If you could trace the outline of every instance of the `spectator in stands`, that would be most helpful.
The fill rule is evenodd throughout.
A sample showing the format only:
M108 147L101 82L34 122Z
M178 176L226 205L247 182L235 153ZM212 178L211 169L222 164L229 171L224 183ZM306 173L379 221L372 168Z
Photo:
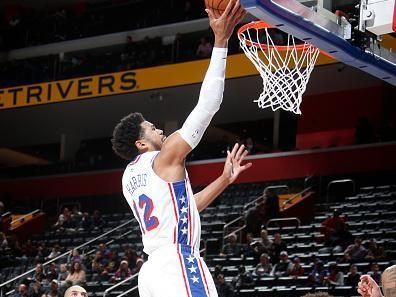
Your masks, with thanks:
M326 280L327 284L331 287L342 286L344 285L344 276L343 272L340 271L338 266L337 263L331 263L329 266L329 271Z
M26 284L22 283L18 286L18 289L14 295L12 296L17 297L28 297L28 288Z
M81 231L89 231L93 228L92 221L92 220L88 212L84 212L81 219L80 226Z
M311 286L323 286L324 284L325 277L327 276L327 271L324 267L324 266L323 262L317 259L316 260L318 260L315 262L312 270L308 277L308 285Z
M49 287L46 291L41 297L61 297L61 295L59 291L59 286L58 281L54 279L55 280L52 280Z
M104 265L108 265L112 257L112 252L108 249L104 243L100 243L98 247L98 251L100 252L101 256L101 263Z
M196 56L199 58L208 58L211 56L212 50L212 46L210 42L204 37L203 37L200 39L200 43L198 47L196 52Z
M291 261L289 260L287 251L281 251L280 254L280 261L276 264L274 266L271 274L275 276L289 276L293 267L293 265Z
M228 243L224 245L224 246L220 255L225 256L229 256L231 257L236 256L240 256L242 253L242 247L237 241L237 235L233 233L229 235L228 242Z
M273 245L273 241L272 240L268 238L268 234L267 230L263 229L260 234L261 239L258 245L257 244L258 252L263 253L270 253L271 250Z
M350 267L349 272L346 279L345 284L354 288L357 288L358 284L360 280L361 275L362 274L358 273L358 269L356 265L354 264L353 263Z
M69 273L67 269L67 268L66 264L62 263L61 265L60 263L60 267L58 277L57 279L59 284L62 285L63 285L66 280Z
M372 263L371 265L371 269L367 274L370 276L379 284L381 280L381 272L378 264L376 263Z
M134 269L131 270L133 275L134 274L135 274L139 272L144 263L144 260L140 257L139 256L136 260L136 264Z
M270 255L271 261L273 264L278 262L280 258L280 254L282 251L286 251L287 253L287 246L285 242L283 241L280 233L275 233L273 243L271 248Z
M92 272L98 273L102 273L104 267L107 263L108 262L104 263L103 259L102 254L100 251L96 251L95 255L91 262L91 268Z
M375 261L382 260L386 258L386 254L384 248L376 243L375 239L370 239L367 245L367 254L365 258L365 259L369 261Z
M216 287L218 295L218 297L233 297L234 295L234 289L232 285L226 282L223 274L221 273L217 275L216 280Z
M51 251L51 253L44 259L47 261L52 259L55 258L61 254L60 250L60 246L57 244L55 244Z
M240 265L238 269L238 273L237 276L234 277L233 282L234 287L238 290L241 289L251 287L249 286L253 285L254 281L251 275L246 269L244 265Z
M343 251L343 246L346 238L349 238L349 232L347 229L347 225L344 217L340 217L340 214L338 210L334 210L333 216L329 216L322 224L322 233L324 234L325 246L331 249L321 249L320 252L322 253L331 252L335 253Z
M120 263L119 267L114 276L113 281L118 281L123 280L126 278L130 277L132 274L132 273L128 266L128 261L124 260Z
M76 261L81 262L82 262L83 259L78 249L73 249L71 255L70 253L70 258L68 260L69 264L71 261L71 263Z
M245 216L246 232L251 233L252 233L254 237L259 236L260 233L262 228L261 227L263 223L265 223L266 214L265 211L265 206L264 199L259 199L261 200L257 201L255 206L247 210Z
M85 283L86 281L86 274L84 269L81 263L77 261L73 262L70 268L70 271L66 279L66 282L71 285L81 285Z
M271 263L269 262L269 258L268 254L263 253L260 257L260 262L256 267L253 274L259 277L266 276L270 276L273 269L273 267Z
M46 276L47 276L48 283L49 283L53 280L58 278L58 274L57 267L56 263L53 262L48 265Z
M79 226L81 223L81 222L83 215L81 211L80 211L78 206L77 205L73 206L73 207L71 215L75 223L75 224Z
M106 223L104 219L102 218L99 210L95 210L93 213L92 220L92 224L95 230L101 230L105 227Z
M295 257L293 261L292 267L290 272L290 276L294 277L295 278L299 277L304 275L304 268L302 267L300 258L296 257Z
M44 289L42 287L41 281L37 280L32 280L34 281L30 284L29 291L29 297L41 297L44 293Z
M34 280L36 280L40 282L46 278L44 277L46 277L44 272L43 265L40 263L39 262L36 266L35 271L32 278Z
M367 251L362 244L362 241L360 237L356 237L354 243L354 244L349 245L344 252L344 257L345 261L350 262L355 262L353 263L364 261L366 254L367 256Z
M254 142L252 138L253 137L247 137L245 141L245 145L246 149L249 153L249 155L256 154L256 150Z
M381 279L382 287L384 295L382 295L381 289L376 281L368 275L364 275L362 276L358 285L358 292L364 297L392 297L396 296L396 281L395 283L396 275L396 265L387 268L382 275Z
M246 236L246 243L241 245L241 246L243 250L242 252L244 257L257 257L257 250L256 252L255 247L258 243L258 242L254 240L252 233L247 233Z
M268 188L264 190L263 195L265 206L265 217L266 215L265 222L266 222L271 219L280 217L279 216L279 198L277 194L272 190Z

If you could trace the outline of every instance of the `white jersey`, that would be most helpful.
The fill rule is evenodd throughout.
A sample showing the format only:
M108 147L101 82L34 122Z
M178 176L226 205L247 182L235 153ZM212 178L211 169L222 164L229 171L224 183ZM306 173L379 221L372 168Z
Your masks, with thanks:
M186 179L178 182L167 182L157 176L153 169L153 162L159 151L154 151L145 153L140 155L126 167L122 179L123 193L136 218L139 223L142 234L142 239L144 247L144 252L149 255L158 248L168 245L181 245L190 247L195 251L199 251L201 226L200 225L200 219L189 180L186 171Z

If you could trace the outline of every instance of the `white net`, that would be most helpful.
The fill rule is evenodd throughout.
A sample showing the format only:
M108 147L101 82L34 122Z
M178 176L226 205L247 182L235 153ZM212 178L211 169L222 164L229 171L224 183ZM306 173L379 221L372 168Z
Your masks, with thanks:
M270 30L269 28L256 26L239 32L240 46L259 72L263 80L263 90L258 99L253 101L261 108L271 107L273 111L280 108L297 114L301 114L300 106L303 93L305 92L308 81L315 64L320 51L319 49L305 42L300 41L289 34L284 35Z

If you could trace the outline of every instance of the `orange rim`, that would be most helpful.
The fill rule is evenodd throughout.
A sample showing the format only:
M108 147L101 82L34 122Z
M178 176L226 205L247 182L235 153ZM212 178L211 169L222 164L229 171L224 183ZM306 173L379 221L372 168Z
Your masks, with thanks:
M245 39L246 44L249 46L256 46L264 48L269 48L267 49L275 48L280 51L285 51L289 50L292 46L284 45L270 45L262 43L256 42L251 41L244 38L244 33L250 29L254 29L256 30L270 28L277 28L263 21L255 21L246 24L239 28L238 32L238 36L239 40ZM307 49L306 42L302 44L293 45L294 48L298 50L302 50ZM310 45L308 46L315 47L311 45Z

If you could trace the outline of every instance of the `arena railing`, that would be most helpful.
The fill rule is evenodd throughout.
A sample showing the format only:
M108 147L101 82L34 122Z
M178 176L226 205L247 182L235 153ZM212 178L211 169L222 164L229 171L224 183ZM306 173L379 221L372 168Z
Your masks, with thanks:
M137 273L133 275L128 277L127 278L112 286L104 291L103 296L104 297L106 297L107 294L114 289L127 282L134 279L135 278L140 274L138 273ZM123 292L123 294L130 291L132 289L126 290L128 291ZM133 289L136 287L131 288Z
M281 208L283 209L295 199L301 196L307 192L309 192L312 188L313 187L309 187L305 189L302 192L298 193L290 198L284 202L283 203Z
M92 239L87 242L76 247L54 258L53 258L46 262L42 264L43 266L44 267L59 259L63 258L70 255L74 249L80 249L91 244L92 243L118 230L132 223L136 219L132 218L134 219L129 220L118 226ZM0 285L0 295L1 297L5 296L4 294L4 290L6 286L34 272L36 268L32 268L26 272L7 281L1 284Z
M354 180L350 179L341 179L339 180L334 180L328 183L327 188L326 203L329 203L330 191L330 189L336 185L342 184L346 184L350 183L352 186L352 190L354 195L356 192L356 184Z
M30 216L33 216L39 213L40 213L41 210L39 209L37 209L29 213L17 218L17 219L11 221L11 226L16 223L20 221L22 223L25 219L26 218Z

